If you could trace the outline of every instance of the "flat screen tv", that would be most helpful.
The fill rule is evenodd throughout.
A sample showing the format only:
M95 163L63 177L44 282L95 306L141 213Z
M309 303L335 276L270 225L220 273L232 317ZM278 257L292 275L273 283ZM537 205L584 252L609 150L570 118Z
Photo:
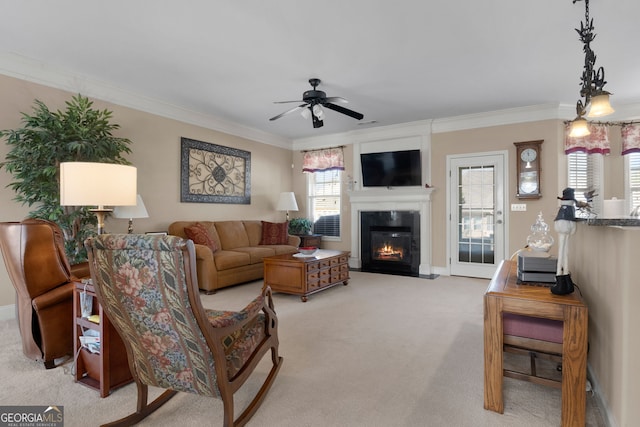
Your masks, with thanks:
M414 150L396 151L388 152L366 153L361 154L361 159L362 183L363 187L388 187L417 186L421 186L421 155L420 150Z

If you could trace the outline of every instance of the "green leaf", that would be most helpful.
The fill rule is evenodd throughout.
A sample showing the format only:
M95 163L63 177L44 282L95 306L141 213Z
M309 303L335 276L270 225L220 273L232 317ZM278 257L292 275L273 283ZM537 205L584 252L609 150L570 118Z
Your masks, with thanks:
M16 194L14 201L35 208L29 213L30 217L49 219L59 224L65 236L65 245L70 262L74 263L87 259L83 244L86 238L93 234L97 222L95 216L88 208L66 207L59 206L59 163L69 161L79 161L130 164L123 155L131 153L130 139L113 136L112 132L120 128L117 124L110 123L113 113L107 109L97 110L92 108L94 102L79 94L65 102L66 110L51 111L43 102L36 99L31 114L21 113L21 129L0 130L0 138L6 138L6 143L10 150L0 165L0 169L4 168L14 178L8 185Z

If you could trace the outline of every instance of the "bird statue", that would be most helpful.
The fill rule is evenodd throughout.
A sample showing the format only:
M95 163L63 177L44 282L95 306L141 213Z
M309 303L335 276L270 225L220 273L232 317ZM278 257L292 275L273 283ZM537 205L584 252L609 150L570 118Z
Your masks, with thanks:
M583 195L586 201L575 201L575 208L584 214L578 216L585 216L590 217L594 215L592 211L592 207L591 202L592 204L594 198L597 194L595 189L584 191Z

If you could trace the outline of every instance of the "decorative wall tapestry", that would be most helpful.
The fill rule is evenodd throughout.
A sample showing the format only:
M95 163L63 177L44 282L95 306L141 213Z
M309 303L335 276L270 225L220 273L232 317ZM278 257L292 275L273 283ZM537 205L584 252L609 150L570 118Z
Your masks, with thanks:
M217 203L234 204L250 204L250 182L251 152L194 140L182 137L181 142L181 202Z

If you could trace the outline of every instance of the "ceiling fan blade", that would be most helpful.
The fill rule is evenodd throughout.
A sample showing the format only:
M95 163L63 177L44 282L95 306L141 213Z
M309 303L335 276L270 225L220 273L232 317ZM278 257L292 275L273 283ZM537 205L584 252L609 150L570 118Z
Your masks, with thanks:
M290 101L276 101L272 102L275 104L290 103L297 103L304 102L301 100L294 100Z
M273 121L291 113L293 113L307 107L307 105L306 103L295 107L280 114L269 119L271 121Z
M330 103L334 102L343 103L348 103L348 100L344 99L346 98L338 97L327 97L325 100L325 102L330 102Z
M324 103L323 106L338 112L349 116L355 119L360 120L364 117L364 115L360 113L354 111L334 104L328 103Z

